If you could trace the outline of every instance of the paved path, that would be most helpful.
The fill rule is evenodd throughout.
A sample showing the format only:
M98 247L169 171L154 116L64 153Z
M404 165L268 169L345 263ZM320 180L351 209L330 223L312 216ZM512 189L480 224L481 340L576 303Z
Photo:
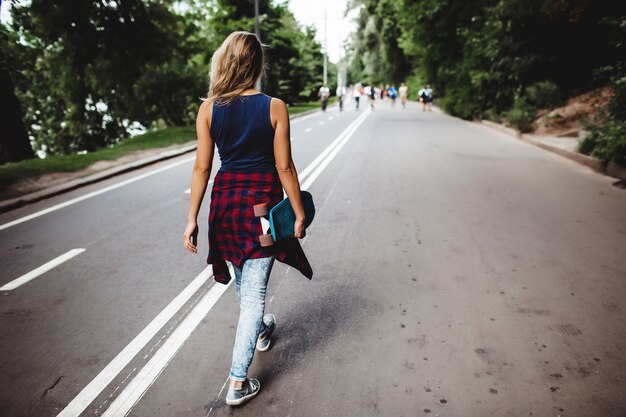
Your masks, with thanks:
M422 113L412 103L406 110L380 105L374 110L319 113L294 121L292 132L295 161L316 201L318 214L303 244L316 272L312 282L280 264L275 267L268 292L268 310L276 314L279 326L272 350L257 355L250 371L264 384L258 398L237 410L226 407L223 398L238 311L232 288L212 284L203 261L206 249L196 256L185 254L179 242L186 216L191 159L183 157L0 215L0 226L48 208L52 211L0 230L1 287L65 254L75 255L17 287L0 293L0 416L14 416L94 415L169 416L524 416L625 416L626 320L626 192L611 185L613 181L575 163L489 129L436 113Z

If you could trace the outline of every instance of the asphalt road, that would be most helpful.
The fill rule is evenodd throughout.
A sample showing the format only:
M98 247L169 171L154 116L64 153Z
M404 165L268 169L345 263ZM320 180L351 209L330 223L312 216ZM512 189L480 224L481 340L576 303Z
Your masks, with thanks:
M88 197L0 231L1 287L75 248L85 250L16 289L0 291L0 416L130 415L138 417L203 416L547 416L626 416L626 335L626 191L612 186L612 180L565 159L481 126L433 112L421 112L415 104L394 109L385 103L373 110L348 108L341 114L335 109L296 120L292 127L294 160L317 204L317 214L303 245L315 271L312 282L280 264L275 265L268 291L268 310L277 315L278 329L271 350L256 355L250 374L261 379L262 391L251 403L233 410L224 404L224 395L238 313L233 288L212 283L206 264L206 227L201 217L200 255L185 254L179 241L185 224L192 159L186 156L0 215L0 226L80 197Z

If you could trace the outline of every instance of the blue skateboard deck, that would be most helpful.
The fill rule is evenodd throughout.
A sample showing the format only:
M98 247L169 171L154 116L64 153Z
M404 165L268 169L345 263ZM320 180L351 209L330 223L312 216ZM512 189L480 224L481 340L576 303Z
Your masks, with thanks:
M294 213L288 198L286 198L270 210L269 219L271 233L274 240L275 241L288 237L293 237L294 233L295 213ZM308 227L311 223L315 214L315 209L311 193L302 190L301 197L305 212L305 227Z
M295 214L287 197L278 204L269 211L269 222L270 234L260 236L260 241L263 246L270 246L276 241L294 236ZM305 212L305 227L307 227L312 223L315 213L315 208L312 196L308 191L301 191L301 197ZM267 213L266 205L257 205L255 208L255 214L259 217L265 217Z

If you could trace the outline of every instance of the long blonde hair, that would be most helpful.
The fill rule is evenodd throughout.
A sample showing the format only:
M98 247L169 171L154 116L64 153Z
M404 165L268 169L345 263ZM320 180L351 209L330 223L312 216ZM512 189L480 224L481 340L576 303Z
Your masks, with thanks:
M265 62L263 46L255 34L243 31L238 31L230 34L212 56L209 75L210 79L210 85L207 98L219 104L225 104L231 102L244 91L254 87L256 81L265 73Z

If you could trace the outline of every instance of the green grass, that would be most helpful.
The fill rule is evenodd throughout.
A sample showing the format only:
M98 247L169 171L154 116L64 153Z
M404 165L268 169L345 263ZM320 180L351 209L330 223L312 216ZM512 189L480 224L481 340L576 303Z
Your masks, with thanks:
M318 99L318 101L314 101L305 103L297 103L288 107L289 114L293 116L293 115L307 111L317 109L321 109L321 103ZM336 97L330 97L328 105L330 106L336 101Z
M133 152L146 149L165 147L174 144L185 143L196 139L195 127L175 127L163 129L127 139L111 147L80 155L78 154L48 157L44 159L34 159L11 163L0 166L0 187L4 187L20 179L27 177L32 177L55 172L71 172L81 170L94 163L103 160L113 160Z

